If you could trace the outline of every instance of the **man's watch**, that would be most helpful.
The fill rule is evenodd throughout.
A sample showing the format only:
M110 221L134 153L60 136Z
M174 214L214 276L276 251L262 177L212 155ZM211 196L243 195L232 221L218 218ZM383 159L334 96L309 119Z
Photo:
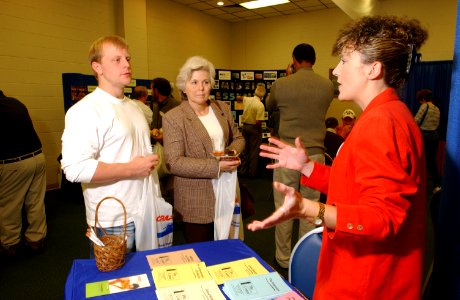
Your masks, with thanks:
M323 224L324 220L325 206L323 203L319 202L318 201L319 206L319 210L318 214L314 220L314 224L318 226Z

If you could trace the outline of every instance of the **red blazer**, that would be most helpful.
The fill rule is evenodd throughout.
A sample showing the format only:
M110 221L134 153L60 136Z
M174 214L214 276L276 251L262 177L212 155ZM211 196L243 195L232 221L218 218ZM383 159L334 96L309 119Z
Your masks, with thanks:
M426 210L425 161L422 136L409 110L393 89L389 88L376 97L363 112L339 152L331 167L315 164L314 170L309 178L303 177L301 183L328 193L328 204L337 206L337 223L335 231L329 230L323 236L323 243L319 260L314 299L399 299L421 299L421 292L425 243Z

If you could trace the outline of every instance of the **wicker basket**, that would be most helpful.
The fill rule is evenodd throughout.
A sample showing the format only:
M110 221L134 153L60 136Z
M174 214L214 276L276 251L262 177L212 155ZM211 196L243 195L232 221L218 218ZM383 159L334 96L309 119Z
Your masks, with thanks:
M125 207L122 202L118 199L114 197L106 197L98 203L96 208L95 219L95 231L97 236L97 231L96 229L98 224L104 235L98 238L103 242L105 246L99 246L94 243L94 253L97 267L100 271L105 272L115 270L119 268L123 265L125 261L126 249L126 211ZM108 235L105 231L100 225L98 221L98 213L99 207L106 199L111 199L115 200L119 202L123 208L124 214L124 220L123 235L118 236L116 235Z

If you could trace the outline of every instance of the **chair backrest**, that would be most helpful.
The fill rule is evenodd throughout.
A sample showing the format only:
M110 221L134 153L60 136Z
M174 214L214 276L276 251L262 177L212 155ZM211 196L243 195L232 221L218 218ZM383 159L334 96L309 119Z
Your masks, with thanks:
M331 166L334 159L333 159L331 155L326 152L324 152L325 160L325 164Z
M304 235L296 244L291 255L289 265L289 282L293 285L308 298L312 300L313 292L315 287L317 267L319 255L322 243L322 237L323 227L318 227Z

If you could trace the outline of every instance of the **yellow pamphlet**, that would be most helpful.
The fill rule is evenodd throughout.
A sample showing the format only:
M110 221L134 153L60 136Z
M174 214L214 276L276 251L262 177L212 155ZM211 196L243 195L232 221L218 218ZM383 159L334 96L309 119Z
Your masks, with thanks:
M266 274L270 272L254 257L250 257L250 258L233 261L215 265L209 266L207 268L212 277L213 277L217 284L223 284L225 280L236 279L256 275Z
M154 267L152 271L152 276L154 280L155 285L157 289L165 287L178 285L200 281L208 280L212 279L207 271L206 266L204 262L197 263L192 263L182 264L163 266Z
M224 300L226 299L215 282L211 278L211 280L192 283L170 287L160 288L155 291L158 299L161 300L182 299L205 300Z

